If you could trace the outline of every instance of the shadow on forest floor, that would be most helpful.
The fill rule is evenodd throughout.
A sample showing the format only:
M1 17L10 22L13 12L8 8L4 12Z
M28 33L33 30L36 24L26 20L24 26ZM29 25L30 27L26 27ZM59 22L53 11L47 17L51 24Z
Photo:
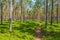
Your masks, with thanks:
M23 26L25 27L21 26L19 27L15 27L12 29L17 30L21 30L19 31L24 33L27 32L32 35L35 35L35 29L32 28L34 27L30 28L32 27L27 27ZM60 38L60 32L56 32L52 31L49 32L43 31L43 36L48 37L48 36L56 38Z
M20 27L13 27L13 31L16 30L16 31L20 31L20 32L25 33L26 32L30 34L35 36L35 30L36 30L36 27L37 25L33 24L33 25L29 24L29 25L20 25ZM47 38L49 37L49 38L51 37L56 39L56 38L59 40L60 40L60 32L54 32L54 31L47 32L43 30L43 36L45 36ZM0 31L1 33L5 33L6 32L7 33L7 31L9 31L9 26L7 24L4 24L4 25L0 25ZM35 25L35 26L34 25ZM13 32L12 32L13 33Z

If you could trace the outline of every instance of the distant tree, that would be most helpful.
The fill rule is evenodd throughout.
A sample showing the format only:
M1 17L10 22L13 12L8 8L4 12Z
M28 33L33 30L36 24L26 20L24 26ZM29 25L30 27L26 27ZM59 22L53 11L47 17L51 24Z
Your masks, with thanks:
M57 23L58 25L58 0L57 1L57 11L56 9L57 13L56 15Z
M40 0L36 0L35 5L36 8L37 20L40 20L40 13L41 1Z
M4 21L6 18L7 13L6 15L7 11L7 7L6 0L2 0L2 5L3 7L2 8L3 12L2 10L3 14L2 12L3 16Z
M20 0L21 10L21 20L23 23L23 13L22 2L24 0Z
M13 7L14 11L13 9L13 19L16 20L16 8L17 4L16 6L16 0L13 0L14 9Z
M1 24L3 24L3 15L2 12L3 14L2 7L3 7L2 4L2 0L1 1Z

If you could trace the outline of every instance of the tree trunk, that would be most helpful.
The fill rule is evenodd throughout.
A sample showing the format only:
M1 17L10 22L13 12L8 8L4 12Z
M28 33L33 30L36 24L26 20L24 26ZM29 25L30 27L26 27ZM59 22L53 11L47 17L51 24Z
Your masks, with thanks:
M51 12L51 24L52 26L53 18L53 0L51 0L52 5Z
M21 8L21 22L23 22L23 14L22 3L23 0L20 0Z
M48 14L48 0L46 0L46 28L47 26L48 18L47 20Z
M10 22L10 32L12 32L12 0L8 0L10 1L10 20L9 18Z
M2 12L3 14L2 6L3 8L2 4L2 0L1 1L1 24L3 24L3 15Z
M57 1L57 16L56 14L57 23L58 25L58 0Z
M16 20L16 0L14 0L14 20Z

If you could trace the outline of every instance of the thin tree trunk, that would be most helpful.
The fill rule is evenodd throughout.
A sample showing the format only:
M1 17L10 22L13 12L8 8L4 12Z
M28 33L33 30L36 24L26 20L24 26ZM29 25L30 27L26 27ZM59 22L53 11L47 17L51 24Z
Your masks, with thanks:
M12 0L8 0L10 1L10 32L12 32Z
M52 26L53 18L53 0L51 0L52 5L51 12L51 24Z
M39 22L40 18L40 6L39 5L41 4L37 5L37 11L36 9L37 13L37 19Z
M45 13L45 4L45 0L44 1L44 12L42 13ZM45 14L44 15L44 22L45 20Z
M23 22L23 14L22 3L23 0L20 0L21 8L21 22Z
M28 16L27 17L27 20L29 20L29 16ZM27 16L28 15L28 10L27 8ZM28 0L27 1L27 6L28 4Z
M46 28L48 24L48 18L47 20L48 14L48 0L46 0Z
M6 21L7 19L8 14L7 11L8 7L7 4L7 0L6 3L6 9L5 7L6 11Z
M2 0L2 7L3 5L2 10L2 15L4 16L2 16L5 21L5 11L6 13L5 6L5 1L7 0Z
M1 24L3 24L3 16L2 18L3 14L2 6L3 8L2 4L2 0L1 1Z
M57 16L56 14L57 23L58 25L58 0L57 1Z
M58 1L58 14L59 12L58 16L58 20L60 20L60 0L56 0Z
M14 0L14 20L16 20L16 0Z

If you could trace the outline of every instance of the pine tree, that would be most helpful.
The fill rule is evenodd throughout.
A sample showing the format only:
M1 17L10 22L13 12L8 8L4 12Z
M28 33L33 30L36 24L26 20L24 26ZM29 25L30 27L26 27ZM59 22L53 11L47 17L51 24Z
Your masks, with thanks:
M12 32L12 0L9 0L10 4L10 20L9 18L10 22L10 32Z

